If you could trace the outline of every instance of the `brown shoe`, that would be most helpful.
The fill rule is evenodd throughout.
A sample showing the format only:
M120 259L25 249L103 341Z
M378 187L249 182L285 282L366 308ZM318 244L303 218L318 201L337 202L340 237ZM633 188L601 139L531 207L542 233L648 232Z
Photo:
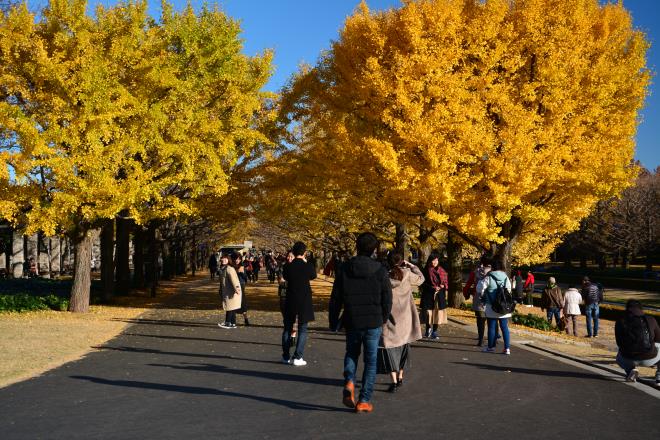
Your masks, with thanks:
M364 402L360 401L356 406L355 409L357 413L364 412L364 413L368 413L373 411L373 406L372 404L368 402Z
M346 381L343 391L343 399L342 401L344 405L350 408L355 408L354 389L354 385L352 381Z

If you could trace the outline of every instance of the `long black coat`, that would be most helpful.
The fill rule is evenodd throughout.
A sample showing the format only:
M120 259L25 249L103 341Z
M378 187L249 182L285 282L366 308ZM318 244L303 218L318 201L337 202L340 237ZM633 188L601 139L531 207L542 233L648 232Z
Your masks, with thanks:
M306 323L315 320L313 309L312 294L310 280L315 279L317 275L314 267L310 264L304 262L301 258L296 258L290 263L285 265L283 271L283 277L287 284L284 312L284 320L293 321L297 316L299 323Z

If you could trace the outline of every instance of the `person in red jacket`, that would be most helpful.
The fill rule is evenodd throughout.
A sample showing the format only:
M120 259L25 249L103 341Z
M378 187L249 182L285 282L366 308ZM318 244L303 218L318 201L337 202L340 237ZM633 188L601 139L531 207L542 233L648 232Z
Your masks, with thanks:
M535 279L531 271L528 271L526 279L522 290L526 293L526 305L529 307L533 306L533 296Z

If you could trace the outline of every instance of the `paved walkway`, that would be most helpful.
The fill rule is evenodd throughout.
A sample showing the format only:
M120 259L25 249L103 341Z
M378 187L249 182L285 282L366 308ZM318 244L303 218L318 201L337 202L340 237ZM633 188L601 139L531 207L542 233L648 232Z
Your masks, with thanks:
M305 368L280 364L280 330L276 311L263 312L251 318L257 325L229 330L218 329L214 287L205 280L188 283L169 307L150 312L101 349L39 377L0 390L0 438L4 439L161 439L350 438L379 439L408 437L478 439L486 436L545 439L569 438L632 439L660 438L660 400L631 386L515 346L511 356L480 353L474 345L474 336L457 326L446 326L440 342L418 342L412 350L413 364L399 393L388 395L385 376L379 376L373 401L376 411L371 414L354 414L341 405L341 370L344 344L342 336L324 330L327 315L319 313L311 331L305 356L309 363Z

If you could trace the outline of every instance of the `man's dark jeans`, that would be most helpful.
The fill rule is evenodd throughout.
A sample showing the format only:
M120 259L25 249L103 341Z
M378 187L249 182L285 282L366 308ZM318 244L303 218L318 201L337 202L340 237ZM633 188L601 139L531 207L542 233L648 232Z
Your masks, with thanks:
M556 327L560 327L560 309L556 307L551 307L547 309L547 318L549 323L551 324L554 315Z
M378 345L382 332L382 327L359 330L348 330L346 333L346 353L344 363L344 376L347 381L349 380L355 383L355 377L357 369L357 365L362 347L364 347L364 369L362 379L362 385L359 397L359 401L364 402L369 402L372 394L377 371L377 355Z
M284 330L282 334L282 341L283 359L290 359L291 337L295 320L284 320ZM302 359L304 350L307 337L307 323L298 323L298 330L296 348L293 357L295 359Z

